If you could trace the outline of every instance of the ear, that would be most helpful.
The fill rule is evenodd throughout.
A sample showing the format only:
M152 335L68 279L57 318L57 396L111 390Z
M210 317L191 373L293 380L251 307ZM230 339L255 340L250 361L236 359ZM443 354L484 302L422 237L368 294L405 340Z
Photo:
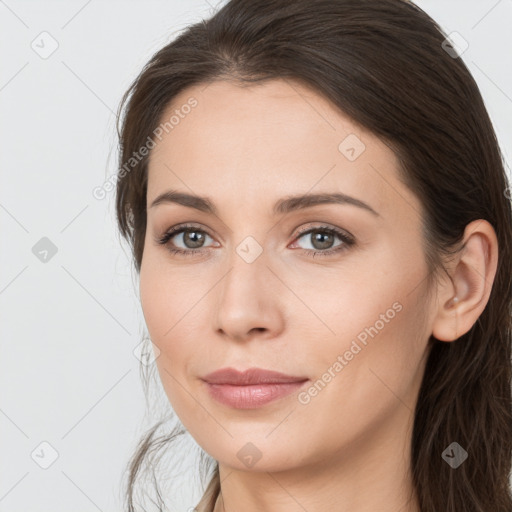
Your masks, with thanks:
M470 330L486 307L489 298L496 273L498 258L498 244L496 235L492 226L488 221L480 219L468 224L465 229L462 249L451 262L449 270L450 280L441 285L438 291L438 297L437 310L433 321L432 334L436 339L447 342L456 340Z

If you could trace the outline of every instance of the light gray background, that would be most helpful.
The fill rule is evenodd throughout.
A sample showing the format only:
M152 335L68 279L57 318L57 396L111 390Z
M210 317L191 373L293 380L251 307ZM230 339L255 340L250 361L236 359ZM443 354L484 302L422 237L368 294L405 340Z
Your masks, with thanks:
M113 192L101 201L94 198L91 190L116 171L116 143L114 115L122 94L151 55L187 25L211 14L216 5L202 0L132 1L0 1L0 71L1 147L0 220L1 224L0 281L1 340L0 381L2 392L0 403L0 511L121 511L121 475L143 427L150 425L139 376L139 362L133 352L142 339L144 324L128 251L120 246L114 222ZM470 44L463 56L482 91L507 162L512 162L512 0L454 1L417 1L449 33L457 30ZM41 47L42 31L47 31L60 45L53 54L44 60L30 47L33 41ZM50 238L58 252L44 263L31 250L42 237ZM176 510L187 510L199 495L191 490L190 497L182 499ZM50 461L52 450L40 443L48 442L60 455L47 470L39 466Z

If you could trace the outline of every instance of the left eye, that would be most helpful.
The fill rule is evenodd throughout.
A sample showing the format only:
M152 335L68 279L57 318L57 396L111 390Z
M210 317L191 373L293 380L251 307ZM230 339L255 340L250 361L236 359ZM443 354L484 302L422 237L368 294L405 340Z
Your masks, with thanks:
M299 246L302 248L308 250L327 252L342 245L351 245L352 241L350 237L344 233L333 228L320 228L316 227L308 230L300 234L296 239L297 241L303 238L310 243L310 247ZM340 239L340 243L334 244L336 238Z

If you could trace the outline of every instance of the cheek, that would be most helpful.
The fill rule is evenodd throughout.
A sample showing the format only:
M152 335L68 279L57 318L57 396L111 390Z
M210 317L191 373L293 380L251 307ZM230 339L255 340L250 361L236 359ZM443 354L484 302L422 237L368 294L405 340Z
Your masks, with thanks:
M386 384L391 389L407 393L417 375L428 339L426 282L427 268L420 251L412 259L408 253L382 249L367 259L362 257L351 268L350 273L332 271L328 279L311 279L308 291L304 299L322 320L323 325L315 320L322 330L322 342L311 344L304 355L306 360L318 362L314 367L320 377L331 368L338 375L332 387L345 392L350 389L358 396L366 389L370 395L375 386L385 392ZM310 328L311 339L315 338L314 330Z
M157 277L161 274L156 266L152 262L146 253L141 264L139 289L141 306L149 333L152 339L159 347L162 351L159 341L162 336L169 328L168 316L164 314L163 307L167 300L166 283Z
M365 306L352 315L339 315L337 323L332 316L331 324L337 333L333 341L311 345L301 356L309 362L315 374L312 384L300 397L296 420L307 424L312 439L322 439L322 444L331 447L348 443L357 438L365 438L366 434L386 423L395 414L408 416L414 409L423 369L422 362L426 342L422 320L421 298L419 293L407 295L399 290L396 283L388 291L382 290L379 297L369 297ZM327 434L325 427L326 420L331 427Z
M185 304L179 279L173 279L168 275L169 271L149 254L146 254L141 265L139 291L140 289L140 300L146 326L152 342L159 348L160 354L156 361L160 376L167 393L171 391L168 386L175 382L170 375L176 375L183 363L186 353L180 345L183 336L182 329L187 320Z
M182 419L186 422L187 411L193 410L193 404L187 402L187 397L179 383L185 383L185 370L189 357L194 354L188 354L186 350L190 348L190 344L185 343L186 339L182 330L186 322L186 310L183 298L180 288L180 280L172 279L166 275L166 271L158 262L147 255L141 266L139 287L141 304L147 329L152 341L160 351L156 364L162 385L170 403Z
M165 256L159 253L148 251L145 255L141 265L140 276L140 300L146 325L151 339L161 352L156 361L162 380L168 392L178 385L172 376L181 382L187 378L187 372L190 366L202 352L199 347L205 337L206 331L205 319L208 306L207 293L211 285L194 269L184 270L171 266Z
M402 321L404 314L400 312L407 304L414 300L413 289L423 278L425 271L420 261L413 263L403 255L399 258L391 251L383 249L355 254L335 267L288 267L295 270L279 269L285 281L293 284L295 296L283 292L283 296L289 297L290 312L293 318L290 328L295 329L294 322L302 324L300 329L308 329L314 335L322 340L321 348L341 349L353 339L357 338L363 343L375 335L387 332Z
M181 324L189 321L187 315L195 303L204 291L196 288L201 285L200 279L194 279L192 275L187 277L182 270L171 267L165 255L161 250L150 248L144 254L140 271L140 301L148 329L155 342L159 341L165 345L166 340L176 339L176 334L181 328ZM163 350L165 347L158 347Z

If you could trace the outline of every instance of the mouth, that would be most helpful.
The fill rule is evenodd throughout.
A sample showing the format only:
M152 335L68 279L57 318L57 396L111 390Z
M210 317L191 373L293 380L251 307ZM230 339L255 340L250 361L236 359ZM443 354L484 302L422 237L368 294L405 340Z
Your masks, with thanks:
M309 381L308 377L287 375L282 373L258 368L251 368L241 372L231 368L226 368L216 371L202 378L211 397L223 404L238 409L254 409L289 395L303 387Z

